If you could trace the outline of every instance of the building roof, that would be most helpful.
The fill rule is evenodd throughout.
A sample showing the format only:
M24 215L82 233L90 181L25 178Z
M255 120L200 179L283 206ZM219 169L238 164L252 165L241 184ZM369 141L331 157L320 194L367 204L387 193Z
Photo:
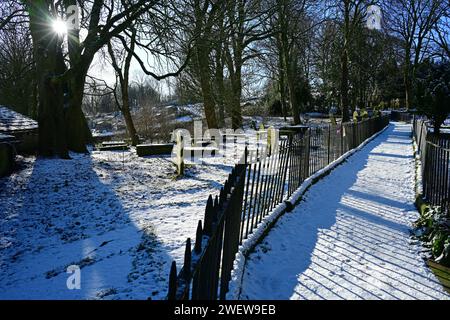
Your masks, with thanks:
M13 136L7 135L0 133L0 144L2 143L14 141L15 139L15 137Z
M38 123L34 120L21 114L14 111L4 106L0 106L0 133L11 133L23 131L27 131L36 130L38 127Z

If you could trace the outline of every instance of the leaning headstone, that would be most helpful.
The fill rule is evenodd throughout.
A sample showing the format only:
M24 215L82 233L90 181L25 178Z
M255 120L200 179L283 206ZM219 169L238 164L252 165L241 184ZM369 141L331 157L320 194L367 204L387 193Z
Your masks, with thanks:
M274 153L276 153L278 145L278 131L272 126L268 128L267 133L267 145L268 151L270 155Z
M333 113L330 113L329 115L331 124L334 125L336 125L337 124L336 119Z
M177 173L179 176L184 175L184 145L183 136L182 134L179 130L176 134L175 156L175 164L177 167Z
M353 122L356 122L354 123L358 122L359 114L357 110L356 109L353 113Z
M259 129L256 133L257 137L257 140L258 142L263 139L263 136L267 134L267 130L265 130L264 126L261 122Z

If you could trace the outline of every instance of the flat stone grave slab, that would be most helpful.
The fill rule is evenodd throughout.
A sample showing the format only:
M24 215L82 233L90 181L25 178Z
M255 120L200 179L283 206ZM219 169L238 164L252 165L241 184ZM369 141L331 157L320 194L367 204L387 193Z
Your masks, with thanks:
M103 143L102 141L102 146L107 146L122 145L126 145L126 142L124 141L104 141Z
M129 146L125 144L115 144L113 145L108 145L104 146L104 145L98 147L97 149L100 151L120 151L129 150Z
M170 155L172 152L174 144L173 143L169 143L167 144L140 144L136 146L137 155L141 157L143 156L162 155Z
M298 133L305 133L308 129L310 127L303 125L293 125L289 126L285 126L281 128L280 127L280 132L287 133L291 132Z

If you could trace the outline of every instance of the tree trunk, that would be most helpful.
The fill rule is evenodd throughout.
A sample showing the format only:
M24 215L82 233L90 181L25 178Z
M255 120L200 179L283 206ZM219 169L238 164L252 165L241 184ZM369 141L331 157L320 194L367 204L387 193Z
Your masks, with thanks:
M342 122L348 122L350 119L349 111L348 82L349 75L348 64L348 47L350 39L349 40L350 16L350 1L344 0L344 42L342 51L341 56L341 100L342 118Z
M220 101L218 106L219 114L219 122L218 122L220 127L223 128L226 126L225 121L225 107L224 100Z
M214 75L215 79L216 101L218 109L218 123L221 128L225 128L225 95L224 72L224 63L225 65L224 56L225 33L224 18L224 8L221 8L219 13L218 18L216 23L218 28L218 35L214 49L215 49L215 66Z
M285 70L287 70L286 78L289 91L289 99L290 107L292 112L294 125L301 124L300 112L299 103L297 99L297 73L298 72L296 50L293 48L290 54L286 51L285 52L284 62Z
M136 131L129 107L130 106L126 106L125 101L123 101L122 109L124 109L122 111L125 121L129 137L130 137L132 145L135 146L140 143L139 142L139 138Z
M223 67L223 61L221 55L221 51L217 48L216 58L215 79L217 92L216 97L218 109L218 123L221 128L225 127L225 100L224 96L225 90L224 80Z
M66 127L67 141L69 149L75 152L82 153L87 153L86 145L92 141L92 137L91 132L88 126L87 121L81 107L84 94L84 86L86 74L82 69L81 71L69 80L68 101L68 105L65 116L66 122Z
M54 18L49 4L43 0L27 1L30 20L30 28L33 40L34 50L34 57L36 65L38 96L39 150L42 155L50 156L56 154L63 158L68 158L68 149L78 152L86 152L86 143L91 142L91 136L86 119L81 109L84 90L84 83L88 68L90 63L74 70L77 74L60 78L66 71L61 48L63 42L52 29L52 22Z
M30 118L37 119L38 117L38 88L36 78L37 78L35 75L35 79L34 79L32 84L33 86L32 103L30 107L29 114L32 117Z
M68 153L64 128L63 98L62 87L60 84L52 84L51 77L47 70L41 72L40 62L36 62L36 68L39 73L38 86L39 90L38 121L39 127L38 131L39 135L39 153L44 156L58 155L63 158L68 158Z
M132 145L135 146L140 143L139 142L139 138L137 134L131 114L130 109L129 96L128 87L128 83L121 88L122 94L122 105L121 110L124 117L129 137L130 137Z
M242 127L241 97L242 95L242 76L241 72L242 68L242 53L239 49L234 52L234 59L231 58L230 52L228 52L229 59L228 60L228 67L230 74L231 86L232 90L231 95L231 106L232 128L237 129Z
M28 8L30 23L30 30L32 35L37 78L39 139L39 154L46 156L51 156L56 154L64 158L68 158L68 153L64 128L63 95L63 88L60 82L54 81L54 75L59 73L63 59L60 39L54 35L49 22L52 18L47 3L42 0L37 0L32 2L28 2Z
M199 68L200 84L202 91L203 100L205 115L207 123L209 129L213 129L218 128L218 126L215 107L215 103L212 89L211 78L210 59L209 54L210 52L208 43L202 38L197 40L196 47L196 53L198 66Z
M231 105L232 117L232 127L233 129L237 129L242 127L242 122L241 101L241 90L242 92L240 80L235 80L233 84L232 83L233 91L233 96L231 100L232 106Z
M284 85L284 80L286 80L288 91L290 108L293 116L293 120L296 125L301 123L300 112L297 97L297 84L296 84L298 68L297 61L298 57L297 56L296 44L289 45L288 30L289 26L286 17L288 13L287 4L286 2L280 2L278 10L279 10L280 27L279 50L279 56L281 60L280 71L284 73L285 77L280 76L280 85Z
M410 52L407 48L405 55L405 56L404 76L403 77L405 89L405 105L406 109L410 109L411 105L411 71Z
M281 36L277 36L278 58L278 76L279 78L278 85L279 83L280 100L282 112L283 117L285 122L287 117L286 96L286 90L285 77L286 73L284 67L283 58L284 60L284 50L283 48ZM283 32L283 30L280 31Z
M216 115L215 104L211 82L212 76L210 65L210 59L211 47L210 42L212 35L211 31L212 25L205 25L206 14L203 9L203 6L199 0L195 0L193 4L194 5L195 23L195 34L196 38L195 45L195 56L197 60L198 71L203 100L204 110L207 124L209 129L217 129L218 127L217 119Z
M294 124L297 125L297 124L301 124L300 112L296 94L296 85L294 80L292 78L293 76L290 71L288 74L287 80L288 78L289 95L290 107L292 111Z
M341 60L341 98L342 118L342 122L347 122L350 120L349 111L348 84L348 58L347 51L348 50L344 49Z
M242 113L241 109L242 87L242 50L241 39L238 39L239 44L236 47L234 54L234 64L232 63L232 59L230 59L229 69L230 75L232 96L231 101L231 122L233 129L237 129L242 127Z
M282 69L280 69L279 78L279 84L280 100L282 115L284 117L284 121L288 120L287 119L287 113L286 98L285 77L284 73Z
M132 27L131 29L130 50L126 55L125 60L120 67L116 57L111 42L108 45L108 51L110 55L111 60L113 69L115 70L116 76L120 84L122 105L121 107L117 97L117 93L115 90L114 95L118 108L119 108L125 120L128 135L131 140L131 145L136 146L139 142L139 138L132 118L130 109L129 88L129 78L131 63L133 56L132 52L134 52L135 48L136 38L137 32L136 28Z
M287 16L289 14L288 3L287 1L277 1L277 6L279 22L279 27L280 32L277 38L277 42L279 53L279 74L280 96L284 119L286 122L287 114L286 96L288 95L290 108L294 120L294 124L300 124L301 120L297 102L295 83L293 78L294 66L295 63L293 59L297 59L295 52L295 43L291 47L289 44L289 38L288 36L289 28Z

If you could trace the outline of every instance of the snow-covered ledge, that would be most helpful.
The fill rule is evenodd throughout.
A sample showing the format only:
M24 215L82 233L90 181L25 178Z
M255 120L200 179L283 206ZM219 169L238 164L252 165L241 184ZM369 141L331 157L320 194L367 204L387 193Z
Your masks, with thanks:
M270 229L283 214L292 210L301 200L303 195L309 188L323 177L327 175L335 168L356 152L360 150L368 143L386 130L390 125L390 124L367 139L357 147L347 152L337 159L332 162L328 165L303 181L299 188L283 203L279 204L260 224L257 228L240 246L235 258L229 286L229 290L226 296L227 300L238 300L240 296L242 282L247 258L251 251L253 251L257 244L263 239Z

